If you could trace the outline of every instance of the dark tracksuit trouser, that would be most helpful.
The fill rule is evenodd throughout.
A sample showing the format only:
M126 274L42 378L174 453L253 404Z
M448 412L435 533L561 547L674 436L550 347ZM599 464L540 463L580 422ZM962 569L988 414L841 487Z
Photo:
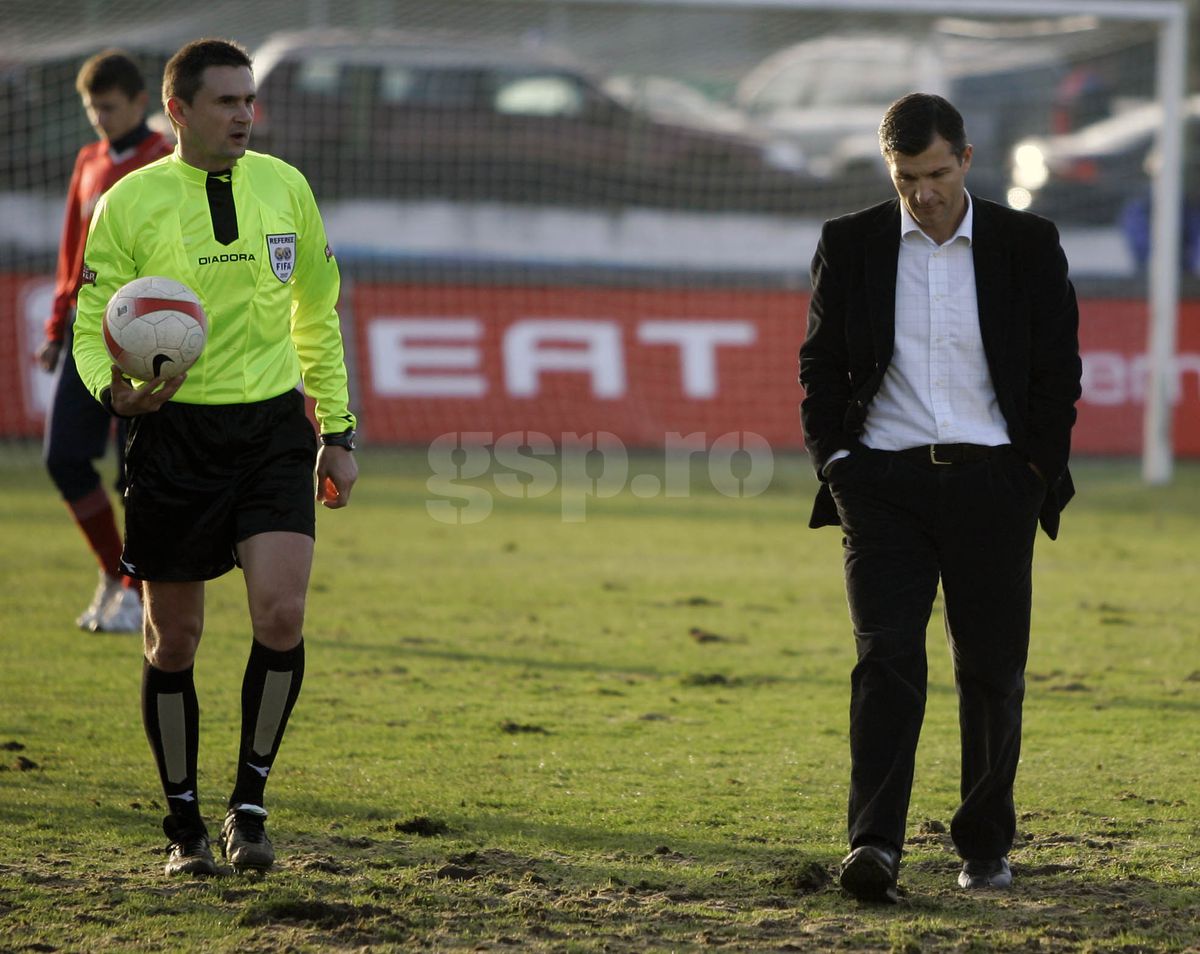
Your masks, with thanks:
M64 500L69 502L83 498L100 486L101 478L93 463L104 456L114 428L112 415L88 391L79 377L71 351L73 336L68 329L55 373L53 393L47 415L43 441L43 458L49 473ZM127 429L127 421L118 419L116 427L117 492L122 494L124 487L124 446Z

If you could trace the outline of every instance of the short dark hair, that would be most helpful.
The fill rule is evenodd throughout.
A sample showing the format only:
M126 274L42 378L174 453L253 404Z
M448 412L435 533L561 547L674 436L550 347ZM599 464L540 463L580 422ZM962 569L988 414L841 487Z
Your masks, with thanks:
M191 105L202 84L204 70L211 66L252 67L251 59L245 48L236 42L220 39L205 38L188 43L173 55L164 68L162 95L164 108L171 97L178 98Z
M885 156L895 153L913 157L925 151L937 136L948 142L955 157L962 161L967 145L963 119L957 109L947 100L939 95L923 93L911 93L893 102L885 114L878 131L881 154Z
M118 88L127 98L132 99L145 89L145 83L141 72L136 63L123 50L108 48L94 55L84 62L77 75L75 85L80 95L88 94L97 95Z

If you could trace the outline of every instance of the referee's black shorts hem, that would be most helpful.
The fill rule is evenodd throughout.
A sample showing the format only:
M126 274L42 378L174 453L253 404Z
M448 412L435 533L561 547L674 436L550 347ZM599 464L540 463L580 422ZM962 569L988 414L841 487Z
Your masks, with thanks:
M215 579L238 565L236 546L244 540L264 532L294 532L315 538L315 507L313 477L317 448L315 431L305 412L302 394L294 389L264 401L232 405L197 405L168 401L159 411L139 416L132 422L127 452L126 535L121 570L134 578L154 582L189 582Z

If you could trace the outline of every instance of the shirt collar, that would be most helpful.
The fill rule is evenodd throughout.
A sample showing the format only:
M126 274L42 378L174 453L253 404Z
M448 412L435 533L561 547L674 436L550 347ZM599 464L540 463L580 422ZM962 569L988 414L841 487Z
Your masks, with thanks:
M969 248L973 242L973 203L969 193L963 192L966 199L966 211L956 231L944 245L951 245L960 238L964 238ZM915 234L930 244L934 244L932 240L924 233L903 202L900 202L900 234L902 242Z
M171 156L171 160L181 172L187 180L204 185L207 181L210 173L204 170L195 167L187 163L182 157L177 144ZM237 168L236 164L227 172Z
M134 148L150 136L152 132L146 122L144 121L135 128L116 140L109 140L108 145L109 153L114 155L122 153Z

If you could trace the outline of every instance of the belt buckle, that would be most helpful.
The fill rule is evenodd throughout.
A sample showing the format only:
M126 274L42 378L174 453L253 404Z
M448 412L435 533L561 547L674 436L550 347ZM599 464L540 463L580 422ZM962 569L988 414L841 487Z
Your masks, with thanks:
M940 466L950 466L954 463L951 461L942 461L937 458L937 449L939 445L933 444L935 445L929 445L929 455L932 464Z

